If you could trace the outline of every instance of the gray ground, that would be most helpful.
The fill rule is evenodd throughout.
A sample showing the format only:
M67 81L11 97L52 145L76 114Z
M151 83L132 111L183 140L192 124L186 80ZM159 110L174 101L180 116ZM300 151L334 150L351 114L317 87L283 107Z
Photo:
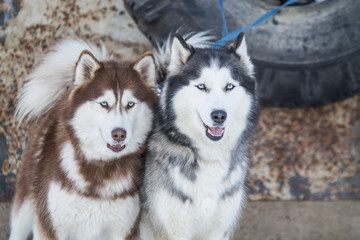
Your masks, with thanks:
M247 204L243 218L235 235L235 240L356 240L360 239L360 201L313 201L309 202L281 201L270 201L266 202L260 201L254 201ZM9 235L9 223L10 203L0 203L0 240L8 239Z

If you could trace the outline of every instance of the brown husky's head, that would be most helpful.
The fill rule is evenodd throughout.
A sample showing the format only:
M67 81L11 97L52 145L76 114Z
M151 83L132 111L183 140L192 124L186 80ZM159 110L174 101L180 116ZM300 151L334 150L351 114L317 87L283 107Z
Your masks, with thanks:
M156 87L156 69L153 56L149 53L145 54L133 63L125 62L108 61L102 62L98 61L88 50L82 52L76 65L74 77L73 89L70 94L68 100L70 104L67 110L67 118L68 128L72 133L75 141L85 156L89 160L108 160L126 155L137 151L141 145L145 142L147 136L152 127L153 114L153 110L157 97L154 90Z

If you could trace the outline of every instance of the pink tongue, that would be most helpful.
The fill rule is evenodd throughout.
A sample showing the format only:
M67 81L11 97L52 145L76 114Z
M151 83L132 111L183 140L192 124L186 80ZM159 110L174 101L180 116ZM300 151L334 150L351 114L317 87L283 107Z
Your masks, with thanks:
M218 126L216 127L208 127L208 133L212 135L213 136L217 137L220 136L224 133L224 128Z

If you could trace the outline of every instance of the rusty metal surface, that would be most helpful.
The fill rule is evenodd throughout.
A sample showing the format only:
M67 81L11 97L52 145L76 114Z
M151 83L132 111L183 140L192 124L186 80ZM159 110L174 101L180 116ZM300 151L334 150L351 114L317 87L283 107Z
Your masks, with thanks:
M342 102L320 108L292 110L263 108L253 148L253 157L249 177L250 200L277 199L285 200L300 199L360 199L360 100L357 96ZM31 69L39 64L42 56L58 41L70 37L77 37L90 40L96 43L103 42L118 57L133 59L152 47L149 42L136 28L135 24L125 11L122 1L87 1L33 0L20 2L20 11L16 17L7 22L7 28L0 31L0 73L0 201L11 200L14 190L14 183L27 137L26 126L17 127L18 122L13 118L15 97Z
M251 190L250 199L257 199L360 199L360 98L357 96L338 103L319 108L313 108L293 110L283 109L262 109L262 113L254 143L252 165L249 176L249 183Z

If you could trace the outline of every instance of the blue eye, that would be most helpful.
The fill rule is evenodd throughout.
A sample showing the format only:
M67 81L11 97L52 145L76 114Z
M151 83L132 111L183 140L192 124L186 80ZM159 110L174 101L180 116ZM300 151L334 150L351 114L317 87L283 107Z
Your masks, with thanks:
M129 101L127 105L128 110L129 109L135 106L135 103L131 101Z
M232 84L230 83L226 85L226 91L229 91L235 88L236 87Z
M100 105L105 108L109 108L109 106L107 102L105 101L101 102L100 101Z
M206 87L205 84L198 84L200 85L196 85L196 86L199 90L206 91Z

